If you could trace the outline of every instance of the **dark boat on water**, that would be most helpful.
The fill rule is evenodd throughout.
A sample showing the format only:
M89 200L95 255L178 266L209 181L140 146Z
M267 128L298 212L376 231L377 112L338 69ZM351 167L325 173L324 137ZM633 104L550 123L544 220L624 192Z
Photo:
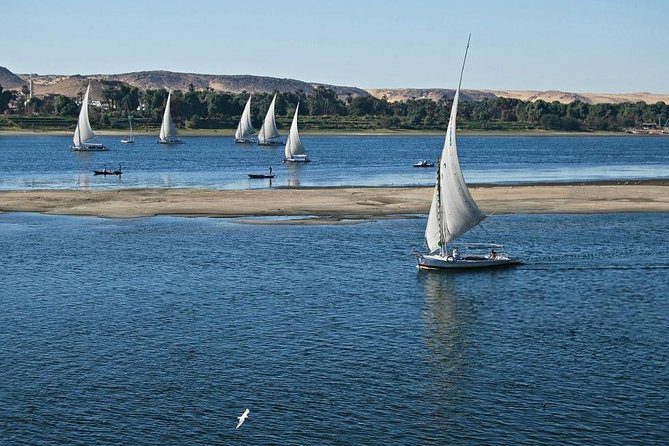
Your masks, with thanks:
M106 168L106 167L101 170L94 170L94 175L114 175L121 176L122 174L122 169L120 164L118 170L110 170Z
M272 168L270 165L267 174L248 174L249 179L270 179L275 177L275 176L272 172Z
M270 179L275 177L275 175L271 174L248 174L249 178L252 179Z

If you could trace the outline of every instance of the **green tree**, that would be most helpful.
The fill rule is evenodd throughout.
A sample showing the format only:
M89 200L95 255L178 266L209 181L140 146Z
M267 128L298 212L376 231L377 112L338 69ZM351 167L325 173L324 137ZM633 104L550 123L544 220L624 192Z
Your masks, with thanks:
M62 116L77 116L79 112L79 106L70 98L62 95L58 95L54 97L53 104L54 114Z
M1 113L5 112L8 108L9 107L9 103L14 97L13 93L12 92L7 90L3 91L3 88L0 84L0 113Z

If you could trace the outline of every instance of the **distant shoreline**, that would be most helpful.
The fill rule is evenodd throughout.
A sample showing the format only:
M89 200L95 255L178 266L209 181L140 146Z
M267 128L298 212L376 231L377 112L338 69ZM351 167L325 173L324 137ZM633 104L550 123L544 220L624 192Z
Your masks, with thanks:
M84 189L70 190L22 190L0 191L0 212L29 212L64 215L93 216L116 218L131 218L164 215L224 217L250 217L255 216L298 217L292 224L303 220L329 223L356 220L367 221L382 218L395 218L428 213L434 187L340 187L336 188L288 188L241 190L185 189L117 189L95 190ZM470 187L471 193L483 211L488 214L569 213L669 212L669 181L659 180L648 184L521 185Z
M669 136L669 134L662 135L632 134L624 132L574 132L534 130L520 131L516 130L508 131L494 130L486 131L478 130L474 131L458 130L458 134L464 136L526 136L530 137L537 136L581 137L596 136L644 137L653 136ZM300 135L313 136L444 136L446 131L426 130L401 130L381 129L368 131L358 130L300 130ZM35 131L26 129L0 129L0 137L5 136L72 136L73 132L60 130ZM188 137L233 137L235 129L179 129L179 136ZM127 136L127 130L96 130L96 134L100 136L115 136L119 137ZM153 132L145 132L140 130L135 132L135 137L151 136L157 138L158 128Z

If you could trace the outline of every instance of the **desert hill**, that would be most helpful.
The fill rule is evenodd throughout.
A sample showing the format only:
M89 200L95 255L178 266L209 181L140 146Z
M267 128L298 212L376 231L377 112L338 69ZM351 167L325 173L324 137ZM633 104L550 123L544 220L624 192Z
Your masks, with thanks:
M27 85L27 83L23 81L23 79L4 67L0 67L0 84L4 90L20 90L23 85Z
M249 75L222 75L172 72L168 71L142 71L138 72L115 74L70 75L33 75L33 91L36 96L57 94L74 97L83 92L90 79L92 88L91 99L102 99L103 86L99 81L120 81L143 90L152 89L187 90L191 84L197 90L210 89L214 91L238 93L245 91L253 93L270 93L274 91L291 92L303 92L309 96L320 85L334 90L340 99L359 96L372 96L380 99L385 97L389 102L405 101L411 99L428 99L436 101L453 98L454 90L438 88L422 89L409 88L401 89L362 89L354 87L305 82L300 80ZM669 94L656 94L643 92L627 93L578 93L549 90L543 91L467 89L462 91L462 99L476 101L498 97L513 98L525 101L538 101L569 103L576 101L592 104L603 103L643 102L653 104L661 101L669 104ZM16 75L6 68L0 66L0 83L5 89L18 90L29 83L29 74Z

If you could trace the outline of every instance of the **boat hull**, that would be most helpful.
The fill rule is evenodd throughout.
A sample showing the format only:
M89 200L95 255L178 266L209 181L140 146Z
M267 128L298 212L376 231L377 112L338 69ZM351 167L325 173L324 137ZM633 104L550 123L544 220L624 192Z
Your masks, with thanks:
M259 140L258 145L265 146L274 146L283 145L284 143L280 141L264 141L260 142Z
M97 151L105 151L109 150L107 147L102 144L85 144L81 146L73 146L70 148L74 151L84 152Z
M270 175L266 174L247 174L250 179L270 179L275 177L275 175L271 174Z
M460 269L490 268L495 267L515 265L523 264L519 260L508 257L490 258L482 256L467 256L459 258L455 258L451 255L447 256L433 255L417 255L418 261L417 268L427 270Z
M240 144L257 144L258 142L257 140L253 139L235 139L235 143Z
M171 145L179 144L183 144L184 143L183 141L179 139L161 140L156 141L160 144Z
M433 163L428 162L425 160L419 162L414 164L413 167L422 168L430 167L434 167L436 165Z
M312 161L305 156L294 156L296 157L288 158L284 159L284 162L299 163L307 163Z

